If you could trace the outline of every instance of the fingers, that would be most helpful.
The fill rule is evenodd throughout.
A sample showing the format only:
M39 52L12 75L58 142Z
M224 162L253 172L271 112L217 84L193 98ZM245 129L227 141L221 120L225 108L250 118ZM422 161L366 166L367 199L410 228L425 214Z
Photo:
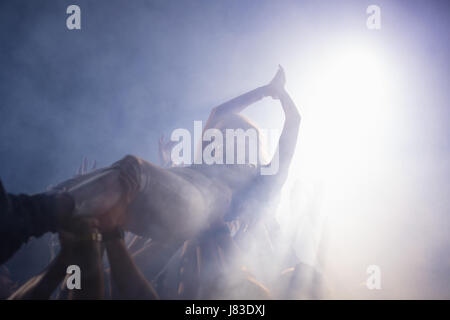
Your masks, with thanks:
M90 170L89 167L89 161L87 157L83 157L82 161L76 173L78 175L83 175L88 173L96 169L97 164L95 160L94 161L92 166Z
M93 234L98 232L98 220L91 218L83 218L77 217L73 218L68 229L62 230L58 232L59 239L62 249L65 254L72 254L75 245L76 247L80 242L80 240L83 241L87 239L91 240Z
M165 152L170 151L177 142L170 140L170 139L166 141L165 136L166 135L162 134L159 139L159 147L160 151L164 151Z
M271 95L273 99L278 99L279 93L283 91L285 86L286 80L284 69L281 65L280 63L278 66L278 70L276 74L270 84L271 89L275 92Z
M84 157L83 160L83 174L86 174L88 171L88 161L87 157Z
M173 147L174 146L178 143L177 141L173 141L171 140L167 142L167 145L171 150Z
M4 188L1 179L0 182L0 209L1 211L5 210L6 212L6 209L9 205L8 196L5 189Z
M59 233L59 239L62 245L76 241L77 238L75 234L70 232L61 230Z
M278 67L279 67L278 70L276 77L280 82L284 83L285 81L285 72L283 67L279 64Z
M69 233L75 236L77 235L90 233L95 230L99 228L99 223L97 219L95 218L77 217L73 217L70 221L68 227L64 230L63 230L59 233Z

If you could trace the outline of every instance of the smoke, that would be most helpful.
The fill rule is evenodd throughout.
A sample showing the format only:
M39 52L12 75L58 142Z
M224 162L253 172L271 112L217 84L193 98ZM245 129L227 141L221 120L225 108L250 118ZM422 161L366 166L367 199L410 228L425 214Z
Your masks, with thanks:
M156 1L76 1L81 8L82 30L67 30L65 9L72 1L2 1L0 9L0 97L0 176L9 192L38 192L73 175L84 155L97 162L99 167L109 165L129 153L157 163L157 146L159 135L180 128L192 129L194 120L206 120L211 108L238 94L267 83L281 62L287 72L288 87L303 116L298 146L288 181L283 189L276 217L281 226L281 249L259 277L274 273L275 265L292 248L304 263L319 270L327 280L328 298L448 298L449 255L447 202L449 153L448 132L448 58L448 5L411 1L394 4L388 1L378 1L382 11L382 29L377 34L365 28L367 2L349 1L344 4L331 1L216 1L198 0L178 2ZM364 115L366 108L344 117L338 113L345 108L345 99L324 109L321 103L331 94L310 79L324 79L319 70L324 52L333 56L335 41L343 37L353 45L369 42L392 58L389 89L395 95L372 123ZM8 263L14 280L23 281L43 268L50 258L46 237L31 242ZM275 101L265 101L246 110L245 115L264 128L282 128L283 113ZM365 144L352 142L358 132L340 131L339 127L363 130L368 123L383 130L370 141L379 143L376 152ZM366 288L366 266L378 264L382 271L382 290L372 292ZM371 99L369 94L352 101L364 105ZM249 250L248 264L256 266L256 254ZM334 121L341 123L332 131L328 126ZM318 128L325 134L316 140ZM351 143L343 146L341 137Z

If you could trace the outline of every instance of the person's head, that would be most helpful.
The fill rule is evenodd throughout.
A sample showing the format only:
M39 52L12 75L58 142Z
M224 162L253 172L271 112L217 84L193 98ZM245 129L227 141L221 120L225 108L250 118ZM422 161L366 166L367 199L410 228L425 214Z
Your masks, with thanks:
M257 126L245 117L239 114L232 114L222 118L219 122L217 122L213 130L208 133L208 130L205 131L203 136L204 140L211 140L211 135L215 135L212 139L216 139L217 130L219 130L222 136L222 141L214 141L214 145L218 147L210 154L214 155L216 150L218 149L223 151L222 159L224 164L243 164L241 163L258 165L264 163L265 153L264 154L263 139L261 133ZM202 148L204 155L209 154L212 149L211 141L203 141ZM211 149L206 150L209 145Z

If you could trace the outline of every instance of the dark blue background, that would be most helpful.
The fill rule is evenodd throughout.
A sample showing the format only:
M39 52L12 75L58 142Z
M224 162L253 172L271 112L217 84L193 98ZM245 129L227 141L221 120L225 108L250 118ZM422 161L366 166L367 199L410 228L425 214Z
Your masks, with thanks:
M192 120L206 120L210 108L233 95L260 84L272 74L286 45L302 41L302 34L350 29L359 22L360 16L352 18L353 12L362 12L372 3L381 5L391 32L398 41L396 46L416 49L404 53L412 72L419 80L424 69L428 72L422 81L435 89L424 93L414 87L408 100L413 113L418 116L419 129L431 134L419 134L406 140L402 147L415 148L438 155L447 155L449 150L448 109L449 93L449 1L283 1L254 0L125 1L109 0L82 1L42 0L38 1L2 0L0 4L0 176L9 191L33 193L72 175L84 156L94 159L102 166L110 164L126 154L134 154L153 161L157 161L157 140L160 134L177 127L192 128ZM46 239L29 243L9 264L16 279L25 279L47 264L48 258ZM69 31L66 27L66 7L74 3L81 7L82 30ZM285 29L285 20L310 23L307 30ZM272 43L285 45L271 47Z

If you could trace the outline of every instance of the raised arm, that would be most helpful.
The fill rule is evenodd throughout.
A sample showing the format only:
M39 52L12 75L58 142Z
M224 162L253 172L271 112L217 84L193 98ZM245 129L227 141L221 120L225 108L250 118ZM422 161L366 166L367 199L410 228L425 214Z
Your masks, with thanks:
M279 99L285 115L285 121L276 152L274 157L268 166L274 166L274 161L278 161L279 166L277 172L274 176L280 184L284 184L285 180L286 180L290 164L295 151L301 118L297 108L290 96L284 88L285 82L285 76L284 71L281 66L278 72L270 85L271 96L274 98Z
M122 237L118 233L120 232L115 230L116 235L105 237L105 244L111 268L111 274L120 294L120 298L125 299L153 300L158 299L158 295L139 269L128 251L125 243Z
M58 255L49 265L46 269L36 276L32 278L15 291L8 299L13 300L48 299L66 275L67 267L71 265L78 265L82 273L81 282L80 280L81 288L70 292L70 299L99 299L103 298L103 277L101 257L100 242L93 237L96 233L96 221L88 219L74 218L70 226L71 230L60 231L59 236L61 244L61 250Z
M301 117L293 101L287 92L284 91L280 93L280 101L285 114L285 122L278 146L279 149L280 165L279 171L281 175L286 175L296 148L297 141Z
M8 299L11 300L28 300L41 299L45 300L49 299L51 295L58 285L66 276L67 260L69 252L63 251L58 254L58 255L44 271L30 279L14 292Z
M222 104L212 109L204 129L213 128L218 121L222 118L230 114L235 113L239 113L247 107L252 104L268 96L269 96L268 86L266 85L257 88L241 95Z

